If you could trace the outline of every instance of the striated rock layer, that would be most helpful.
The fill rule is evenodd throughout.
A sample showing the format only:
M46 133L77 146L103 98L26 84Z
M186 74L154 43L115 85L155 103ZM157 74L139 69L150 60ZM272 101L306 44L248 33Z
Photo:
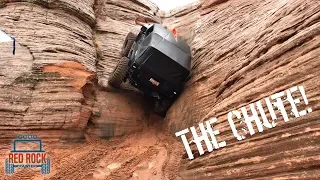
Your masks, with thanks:
M143 159L159 154L156 159L159 164L151 177L156 177L154 173L174 169L168 178L177 179L176 170L179 166L180 176L184 179L249 179L258 178L265 179L280 178L291 179L295 178L316 179L319 175L319 112L320 63L319 58L320 36L320 2L316 0L245 0L202 0L179 10L168 12L158 12L158 7L146 0L133 0L129 1L111 0L102 1L68 0L29 1L25 0L0 0L0 28L17 38L17 53L14 57L7 48L10 44L0 44L0 141L11 141L18 134L36 133L42 138L69 142L85 138L84 133L107 138L141 130L146 124L146 119L152 119L140 93L123 90L118 92L105 88L108 79L119 58L120 50L126 33L133 29L138 31L137 20L143 22L162 22L169 28L177 27L179 33L191 45L193 54L192 77L181 96L168 112L166 121L172 134L216 116L218 120L215 129L221 130L217 141L227 141L226 147L198 157L196 146L191 146L196 158L190 161L182 148L177 143L158 137L150 143L166 148L145 148L143 134L139 138L143 153L134 149L122 154L128 158L126 165L110 175L113 179L122 173L125 178L144 173L132 167L145 167ZM277 127L250 136L244 141L237 141L233 135L227 120L227 112L246 106L275 93L299 85L304 85L312 112L298 119L290 115L290 105L286 101L285 106L291 119L286 124L278 113ZM79 159L84 168L93 169L93 163L88 164L83 158L95 163L107 152L101 147L98 153L90 160L91 149ZM76 163L67 168L62 167L63 171L58 171L57 178L67 175L71 178L82 177L68 172L78 173L79 168ZM122 162L122 156L114 158ZM174 156L170 155L170 150L174 151ZM132 154L139 157L131 159ZM170 164L161 168L161 164Z
M320 2L315 0L299 1L256 0L223 2L211 1L204 1L195 12L178 17L182 21L174 23L185 26L186 20L191 21L195 14L201 17L188 25L193 31L194 37L186 36L193 48L193 76L182 95L170 110L166 117L172 134L213 117L219 118L214 128L221 130L217 140L228 142L225 148L214 151L190 161L186 155L181 164L180 173L183 179L242 179L246 178L251 179L259 177L263 179L270 179L280 177L291 179L295 178L302 178L311 179L319 176L319 142L320 90ZM297 119L290 115L291 107L289 103L284 103L289 117L289 122L285 123L281 115L277 114L277 126L272 129L267 129L253 136L248 135L246 140L238 142L232 133L227 120L227 113L245 106L249 110L248 105L269 96L297 85L304 86L309 102L308 107L312 107L313 112ZM197 148L193 146L193 152L197 153ZM299 110L306 107L302 105Z
M67 1L63 0L55 1L50 1L1 0L0 5L0 28L9 34L15 36L17 41L17 53L14 57L10 51L11 44L1 42L0 67L0 129L6 135L0 136L2 140L12 139L18 133L33 133L42 134L42 130L50 130L51 138L56 140L74 139L82 139L85 132L103 137L110 137L142 129L143 125L142 120L148 116L145 112L141 94L134 93L123 97L116 93L106 92L97 86L97 79L107 79L111 70L116 64L125 34L132 28L136 28L134 24L137 17L141 18L154 19L158 7L147 1L128 1L124 3L119 1Z
M92 37L92 31L91 27L95 21L92 7L94 1L83 1L76 3L72 1L49 1L46 4L40 3L44 1L35 1L33 4L28 1L2 1L3 5L0 9L0 25L3 30L16 37L17 43L17 54L14 56L2 46L0 59L2 64L0 72L1 76L0 95L0 128L2 132L6 132L6 136L0 136L4 140L8 137L21 133L31 133L34 131L47 130L54 131L56 135L51 137L53 139L60 139L65 132L75 139L80 139L84 136L80 133L86 127L88 119L91 115L92 97L86 98L83 93L87 88L86 84L90 82L95 75L96 53Z

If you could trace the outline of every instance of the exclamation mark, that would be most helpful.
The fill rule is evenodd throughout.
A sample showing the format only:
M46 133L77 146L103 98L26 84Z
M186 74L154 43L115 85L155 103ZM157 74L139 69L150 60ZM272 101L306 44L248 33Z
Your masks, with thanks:
M308 105L308 100L303 86L300 86L298 87L301 94L306 105ZM305 110L299 112L300 116L303 116L307 114L307 112L310 113L312 112L312 109L310 108L308 108L307 111Z

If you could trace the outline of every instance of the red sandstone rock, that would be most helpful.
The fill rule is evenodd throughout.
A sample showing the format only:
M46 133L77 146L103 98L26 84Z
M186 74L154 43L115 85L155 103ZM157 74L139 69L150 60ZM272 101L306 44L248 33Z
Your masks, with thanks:
M89 136L110 137L140 131L148 125L146 119L154 119L145 105L141 94L124 90L117 92L107 91L99 86L96 81L103 87L119 57L120 48L127 32L132 29L138 30L139 26L134 25L137 17L164 23L169 28L177 27L179 33L191 45L193 53L192 78L187 84L184 92L167 114L166 121L172 135L176 132L214 117L219 119L215 127L221 131L218 140L226 140L227 147L201 156L192 161L188 160L184 150L177 141L169 140L161 134L164 130L154 127L152 132L146 131L139 136L125 137L115 144L95 144L83 148L85 153L77 152L53 154L53 158L63 164L57 166L52 178L93 178L95 165L103 157L107 157L107 163L126 162L122 167L103 177L111 179L119 178L124 179L147 172L148 177L177 179L178 170L181 179L291 179L295 178L314 179L319 177L319 112L320 63L319 55L320 29L319 18L320 6L319 1L313 0L280 1L274 0L204 1L170 12L159 12L155 5L146 0L126 1L113 0L83 1L31 1L17 1L1 0L0 5L0 27L17 38L18 44L16 56L12 56L10 51L0 44L0 142L10 142L17 134L36 133L47 142L54 141L69 142L81 140ZM296 85L304 85L313 112L299 119L291 118L287 124L279 117L277 127L256 134L243 141L236 141L225 117L228 112L289 88ZM149 163L149 159L162 164L141 173L141 168ZM144 137L153 132L156 138ZM162 175L151 173L165 171ZM163 156L167 152L168 156L164 161ZM289 113L290 107L287 102L286 107ZM193 153L198 151L193 145ZM64 161L60 161L58 156L62 156ZM12 179L20 179L19 174Z
M147 113L142 106L141 94L134 93L128 96L113 96L114 93L99 92L104 91L97 87L96 79L100 81L107 78L111 70L116 63L123 39L130 28L139 28L134 24L137 17L153 20L158 9L154 4L143 0L131 2L127 1L97 1L94 5L94 1L24 1L1 1L0 16L1 29L17 38L17 54L13 57L7 44L1 44L0 69L0 130L29 130L33 132L37 132L42 129L55 129L57 133L65 131L68 135L65 137L82 138L89 121L90 127L87 132L103 137L110 132L105 127L111 122L118 129L105 137L123 134L141 129L143 125L142 121ZM102 116L98 119L92 116L94 107L104 110ZM120 107L116 111L112 111L116 106ZM123 115L117 115L120 111ZM71 132L76 133L74 137Z
M185 179L247 179L259 178L263 179L303 177L312 179L320 174L314 170L318 165L319 159L319 120L320 113L319 108L320 67L319 50L320 37L319 10L319 1L278 1L274 0L262 1L249 0L251 1L230 1L214 6L208 6L206 12L189 26L194 30L195 37L186 36L190 41L193 52L193 76L182 95L169 111L166 118L169 122L169 127L172 133L182 130L212 117L217 117L218 121L215 128L220 130L219 141L224 140L228 143L225 148L217 150L197 158L191 161L185 157L181 164L181 176ZM278 92L296 85L301 85L305 88L312 112L301 118L296 119L291 116L289 123L284 123L282 118L278 116L278 124L275 128L250 136L244 141L237 141L232 133L227 120L227 112L242 107ZM187 14L181 18L181 24L186 24L185 19L193 18ZM286 109L290 114L290 106L287 102ZM194 153L198 150L193 147Z

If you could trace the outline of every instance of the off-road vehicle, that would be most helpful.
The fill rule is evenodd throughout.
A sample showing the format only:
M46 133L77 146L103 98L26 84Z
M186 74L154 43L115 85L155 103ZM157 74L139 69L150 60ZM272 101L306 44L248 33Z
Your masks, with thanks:
M154 111L160 115L164 116L171 105L181 92L182 92L185 81L190 77L191 55L190 48L185 41L184 41L174 33L168 30L159 24L150 24L142 26L142 27L138 35L137 35L130 31L127 35L123 45L120 59L109 80L108 84L118 89L122 83L128 80L130 84L141 91L147 96L152 97L154 105Z

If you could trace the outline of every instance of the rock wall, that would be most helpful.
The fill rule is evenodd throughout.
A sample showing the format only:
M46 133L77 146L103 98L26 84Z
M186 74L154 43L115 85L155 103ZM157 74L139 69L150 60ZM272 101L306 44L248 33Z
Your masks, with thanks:
M319 62L320 28L320 5L318 0L245 0L217 0L201 1L179 10L175 10L168 13L159 12L155 5L145 0L120 1L116 0L67 1L63 0L55 1L0 0L0 27L8 33L16 37L18 44L16 56L12 56L5 43L0 45L0 140L12 140L16 134L36 132L40 137L55 140L78 140L84 138L84 133L107 138L141 130L149 118L149 108L143 103L143 98L140 93L123 89L117 92L106 88L106 82L119 57L120 49L126 33L132 29L138 30L134 20L162 22L170 28L177 27L179 33L191 45L193 54L192 71L192 78L186 85L186 89L167 114L166 121L172 134L216 116L218 120L216 128L220 130L219 140L228 141L225 148L209 153L190 161L181 147L182 157L174 147L175 158L169 160L177 169L181 159L180 176L184 179L242 179L301 178L310 179L319 177L319 108L320 66ZM257 134L242 141L238 141L234 138L225 115L230 111L244 106L296 85L304 85L313 112L299 119L290 116L290 121L285 123L279 115L276 127ZM285 103L286 107L289 113L289 104ZM198 151L192 146L193 153Z
M196 11L178 18L182 20L174 24L186 24L185 18L190 21L196 13L200 18L192 23L195 36L191 38L187 36L193 49L193 76L182 95L170 110L166 117L172 134L216 116L218 120L214 127L220 130L218 141L226 140L227 147L208 153L191 161L185 156L181 164L180 173L183 179L251 179L256 178L267 179L280 178L291 179L295 178L316 179L319 175L319 127L320 105L319 101L320 71L320 2L315 0L300 1L288 0L283 1L271 0L245 0L237 1L203 1ZM303 85L313 112L297 119L290 115L290 103L284 103L289 116L289 122L284 123L283 118L278 114L277 127L270 129L266 129L261 133L257 133L243 141L237 141L232 133L227 120L227 113L232 110L236 110L244 106L248 109L248 105L269 96L297 85ZM192 145L193 152L197 154L198 150Z
M42 1L35 1L32 3L29 1L1 1L2 5L0 9L0 25L2 30L16 37L18 45L15 57L2 46L1 51L1 68L0 72L1 76L0 95L0 125L1 131L7 136L1 136L2 139L12 138L15 134L27 132L34 130L55 130L51 137L53 139L59 139L64 135L79 139L84 135L78 132L84 129L90 116L90 108L92 102L84 97L83 92L90 81L96 73L96 52L93 41L92 34L92 27L95 22L95 17L93 11L93 5L94 1L49 1L45 3Z
M66 139L84 139L84 132L105 137L110 137L141 129L143 125L142 120L148 116L143 107L141 94L137 93L122 97L117 92L106 92L98 86L97 81L102 82L102 86L106 85L106 80L118 60L120 49L126 33L132 28L138 28L134 26L136 17L151 19L160 20L154 17L158 10L156 6L148 1L138 0L121 2L113 0L103 1L67 1L63 0L53 1L0 0L0 28L9 34L15 36L17 41L17 53L14 57L7 48L9 44L1 44L0 69L0 128L3 133L2 140L13 139L16 134L36 132L41 134L42 130L51 131L49 138L57 140Z

